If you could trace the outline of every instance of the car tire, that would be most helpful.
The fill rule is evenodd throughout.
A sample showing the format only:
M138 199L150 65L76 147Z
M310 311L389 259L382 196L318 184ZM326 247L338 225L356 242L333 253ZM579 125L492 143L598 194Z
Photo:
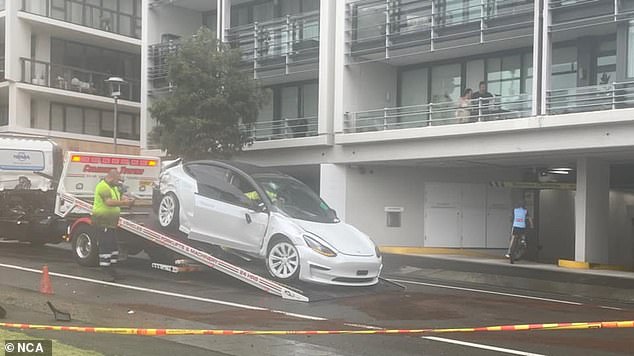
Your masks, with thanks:
M159 203L157 215L160 226L165 229L172 231L176 231L178 229L180 221L179 220L179 202L177 198L174 194L170 192L162 196Z
M295 245L287 238L278 237L273 239L269 244L266 257L266 265L269 275L274 278L281 281L292 281L298 278L300 270L300 258L299 253Z
M99 246L94 227L86 224L75 229L71 237L73 256L77 263L83 266L93 267L98 265L99 251Z

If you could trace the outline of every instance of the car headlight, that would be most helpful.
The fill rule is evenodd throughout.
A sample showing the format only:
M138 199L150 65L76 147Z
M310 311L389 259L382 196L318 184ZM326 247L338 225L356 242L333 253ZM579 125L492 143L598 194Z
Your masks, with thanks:
M304 234L303 238L307 245L316 252L325 256L330 257L334 257L337 255L333 250L328 247L325 246L311 237Z
M375 252L377 257L379 258L381 257L381 253L379 248L376 244L375 246Z

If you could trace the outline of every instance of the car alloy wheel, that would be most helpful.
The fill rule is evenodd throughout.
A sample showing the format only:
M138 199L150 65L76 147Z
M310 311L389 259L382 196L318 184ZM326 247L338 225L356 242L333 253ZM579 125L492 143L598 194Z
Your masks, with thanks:
M287 240L280 240L273 245L270 250L267 257L267 266L271 275L277 278L286 280L294 278L299 269L299 255L295 246Z
M162 227L168 227L172 225L174 220L174 217L176 213L176 203L175 198L172 194L168 194L162 197L160 202L158 215L159 221Z

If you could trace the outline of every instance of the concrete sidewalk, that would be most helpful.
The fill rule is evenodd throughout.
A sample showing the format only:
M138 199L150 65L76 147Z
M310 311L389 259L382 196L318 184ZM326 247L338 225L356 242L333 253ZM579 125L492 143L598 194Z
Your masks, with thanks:
M470 250L436 249L428 253L422 250L412 251L401 251L397 254L386 248L384 256L384 276L398 278L398 277L427 281L448 282L485 285L527 291L533 293L555 293L563 296L630 304L634 304L634 272L593 269L573 269L560 267L556 265L529 261L519 261L512 265L504 256L506 250Z

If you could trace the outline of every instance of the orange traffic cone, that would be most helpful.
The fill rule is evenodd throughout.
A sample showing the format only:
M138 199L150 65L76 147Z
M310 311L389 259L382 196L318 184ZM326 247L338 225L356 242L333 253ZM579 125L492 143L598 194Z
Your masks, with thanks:
M42 275L40 283L40 293L45 294L53 294L53 291L50 279L48 267L47 265L44 265L42 271Z

